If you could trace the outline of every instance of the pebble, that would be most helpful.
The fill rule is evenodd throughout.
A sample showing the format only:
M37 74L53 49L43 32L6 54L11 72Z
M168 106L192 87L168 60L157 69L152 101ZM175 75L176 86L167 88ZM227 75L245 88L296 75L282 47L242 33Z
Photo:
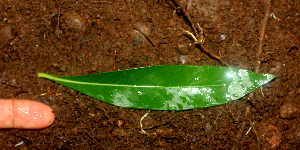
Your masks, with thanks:
M220 41L222 41L226 39L227 35L223 34L221 35L220 36Z
M275 66L270 69L270 73L273 74L278 74L280 71L282 67L282 63L280 62L276 62L276 66Z
M115 129L112 131L112 135L115 136L119 137L120 138L124 136L125 136L126 133L125 132L123 129Z
M138 46L143 40L138 34L136 38L136 39L133 44L135 45L133 46Z
M180 55L179 58L179 62L180 60L181 64L185 64L187 56L185 55Z
M156 133L155 131L156 135L163 137L171 137L174 131L173 129L163 129L165 130L161 129L156 129Z
M133 34L133 35L137 37L136 38L133 44L135 45L133 46L136 46L140 44L141 44L142 41L146 41L147 39L146 40L145 36L149 37L150 35L150 31L151 33L150 27L149 27L143 23L142 22L138 22L134 24L135 31L134 29Z
M12 33L12 28L10 26L7 26L3 27L0 31L0 48L1 48L7 44L10 39L11 41L14 37Z
M83 32L85 31L87 27L87 23L85 18L77 13L78 12L72 11L67 13L64 16L66 24L68 28L73 30L77 32Z
M186 43L180 42L177 44L177 49L180 54L183 55L187 55L189 51L189 47Z
M274 125L263 122L262 122L255 126L259 129L257 131L258 137L260 140L261 145L260 149L277 149L281 143L281 134L278 128Z
M147 36L151 35L150 34L150 30L151 31L149 26L148 26L141 22L138 22L134 24L134 28L135 28L140 32L141 32Z
M76 136L78 132L78 129L79 128L75 127L70 130L73 132Z
M287 103L283 105L280 109L280 117L286 119L292 119L298 116L298 108L294 106L296 105L290 103Z
M164 134L164 130L160 129L156 129L156 134L159 135L163 135Z
M205 132L209 133L210 132L212 131L212 125L210 123L206 123L205 126Z
M105 119L103 122L102 120L102 125L105 126L109 126L109 124Z
M116 123L119 128L123 126L124 125L124 121L122 120L118 120L117 123Z

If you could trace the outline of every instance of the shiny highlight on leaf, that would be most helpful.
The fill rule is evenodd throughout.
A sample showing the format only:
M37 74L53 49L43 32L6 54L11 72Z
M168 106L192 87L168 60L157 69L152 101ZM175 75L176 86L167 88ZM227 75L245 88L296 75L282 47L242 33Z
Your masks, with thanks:
M248 94L257 88L267 83L275 78L275 76L270 74L260 74L247 70L224 67L216 66L202 66L180 65L164 65L162 66L155 66L108 72L96 74L77 76L55 76L43 73L38 73L38 76L42 78L46 78L95 98L102 101L116 106L140 109L161 110L183 110L208 107L224 104L231 101L236 100Z

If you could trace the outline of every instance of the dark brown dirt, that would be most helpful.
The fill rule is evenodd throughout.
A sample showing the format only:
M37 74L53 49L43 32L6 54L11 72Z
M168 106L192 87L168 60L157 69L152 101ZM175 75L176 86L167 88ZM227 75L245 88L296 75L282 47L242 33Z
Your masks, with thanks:
M272 15L267 24L259 72L275 74L277 78L269 84L253 92L253 97L248 95L241 99L221 106L180 112L158 111L151 111L143 121L144 126L148 135L142 134L139 125L141 117L149 111L116 107L102 102L45 79L37 79L37 72L43 72L56 75L81 75L155 65L221 65L221 63L211 58L193 45L192 40L178 31L169 28L191 29L183 16L175 11L173 1L161 1L115 0L111 1L65 0L61 1L51 0L0 0L0 98L29 99L46 103L56 111L56 121L49 127L42 130L24 130L12 129L0 131L0 144L2 149L126 149L140 148L149 149L296 149L300 146L300 119L299 115L300 97L300 65L299 61L300 51L300 0L283 1L277 0L272 0L271 11ZM204 30L204 34L206 39L205 46L215 54L221 54L223 60L233 67L254 70L257 62L256 56L266 5L263 1L255 0L246 1L214 0L182 0L193 20L199 23ZM23 141L22 145L15 145Z

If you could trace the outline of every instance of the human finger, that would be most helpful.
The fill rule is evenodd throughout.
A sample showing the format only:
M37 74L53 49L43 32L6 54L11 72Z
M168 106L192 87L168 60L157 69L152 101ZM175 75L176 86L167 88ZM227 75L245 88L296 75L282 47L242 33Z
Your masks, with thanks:
M55 118L54 111L48 106L44 104L37 102L29 100L25 100L9 99L6 100L0 99L0 128L9 128L30 129L41 129L49 126L53 123Z

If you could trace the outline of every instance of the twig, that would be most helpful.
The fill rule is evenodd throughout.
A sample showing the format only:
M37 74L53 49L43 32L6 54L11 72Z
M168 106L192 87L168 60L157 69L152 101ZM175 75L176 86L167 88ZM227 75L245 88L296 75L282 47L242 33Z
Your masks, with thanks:
M219 61L226 66L230 67L230 65L226 62L221 59L222 58L210 52L210 50L203 46L201 47L203 51L213 58Z
M269 16L271 5L271 0L267 0L266 5L267 3L266 12L264 18L262 22L262 28L260 37L259 42L259 46L256 56L257 64L256 62L255 72L257 72L258 73L260 69L259 70L261 62L260 60L260 56L262 52L263 42L265 34L266 27L270 14ZM251 93L250 92L249 97L253 97L253 93Z
M219 113L220 109L218 109L217 115L215 121L214 122L215 128L216 126L215 130L217 130L217 120L219 116Z
M57 30L59 30L60 20L61 11L63 2L61 2L59 10L58 17ZM57 35L59 39L59 32L57 32Z
M250 121L250 123L256 136L258 142L260 142L260 141L259 137L255 128L255 124L254 126L255 122Z
M138 31L150 42L153 47L157 46L152 42L152 41L146 34L136 27L134 25L134 29Z
M247 134L251 131L252 127L251 125L245 134L245 135L249 135Z
M266 11L264 18L262 22L262 28L260 37L259 42L259 46L256 56L257 62L255 72L258 72L259 70L260 64L261 64L260 60L260 56L262 52L263 42L265 34L266 27L270 14L269 16L271 5L271 0L266 0L266 6L267 4Z
M214 59L218 60L219 61L223 64L227 66L229 66L228 63L227 63L221 59L221 57L214 54L208 49L204 47L204 42L205 40L203 35L203 31L201 27L200 27L198 23L197 22L197 27L196 25L191 18L191 17L188 12L184 9L183 8L180 3L176 0L172 0L174 4L177 8L177 9L181 10L184 15L184 16L188 21L192 29L195 36L191 33L189 31L183 30L182 31L186 33L193 38L195 44L199 46L204 52ZM199 33L200 31L200 35Z
M106 1L91 1L94 3L110 3L112 2Z
M194 34L195 34L197 39L200 39L201 38L198 33L198 29L197 31L194 23L191 18L191 17L188 12L184 9L183 8L180 3L176 0L172 0L176 7L183 12L184 16L188 21L192 29Z
M145 115L141 117L140 122L141 133L145 134L149 134L143 129L143 123L142 122L145 117L149 114L150 110L145 114Z
M117 50L115 50L114 55L114 63L113 70L116 71L116 62L117 54Z

